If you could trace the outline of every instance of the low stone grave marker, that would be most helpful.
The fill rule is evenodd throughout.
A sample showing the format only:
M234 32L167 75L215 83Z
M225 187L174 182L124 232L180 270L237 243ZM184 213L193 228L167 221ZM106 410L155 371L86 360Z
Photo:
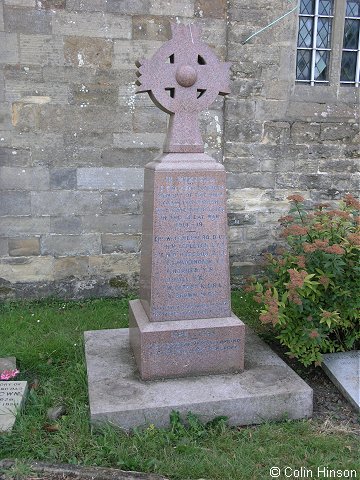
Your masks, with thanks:
M12 429L16 419L17 412L22 408L27 391L27 381L13 381L0 381L0 432L10 432ZM14 370L16 367L16 361L15 357L0 358L0 373L1 373L7 370Z
M349 352L342 352L327 354L323 355L323 369L332 381L355 408L360 412L360 351L351 351Z

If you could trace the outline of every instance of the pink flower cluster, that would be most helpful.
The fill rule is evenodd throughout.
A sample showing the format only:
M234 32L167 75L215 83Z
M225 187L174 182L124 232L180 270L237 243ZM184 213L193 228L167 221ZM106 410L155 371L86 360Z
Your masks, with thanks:
M0 380L9 380L15 377L20 373L19 370L15 369L13 370L4 370L0 375Z

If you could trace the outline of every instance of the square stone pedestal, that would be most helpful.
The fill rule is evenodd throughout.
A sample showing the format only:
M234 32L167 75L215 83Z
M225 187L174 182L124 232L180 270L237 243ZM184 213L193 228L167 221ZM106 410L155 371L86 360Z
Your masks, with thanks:
M271 420L298 419L311 416L313 403L312 396L312 389L264 343L250 331L246 330L245 355L245 371L237 374L225 374L180 378L152 381L142 381L139 375L135 360L130 350L129 329L92 331L85 332L85 350L87 366L91 423L111 423L127 430L152 423L157 427L168 427L170 412L175 410L184 415L190 411L206 422L218 416L227 416L230 425L243 425L260 423Z
M140 300L132 300L130 304L129 314L130 332L130 342L141 377L144 380L213 374L242 372L244 366L245 324L234 315L230 317L162 322L150 322Z

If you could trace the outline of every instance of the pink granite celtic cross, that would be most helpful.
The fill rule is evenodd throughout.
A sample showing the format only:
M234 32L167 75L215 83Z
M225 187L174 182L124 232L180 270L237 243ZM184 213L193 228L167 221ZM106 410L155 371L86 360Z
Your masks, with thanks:
M200 38L201 29L193 25L186 26L172 23L172 39L160 47L150 60L141 60L135 63L139 69L137 73L139 78L137 83L140 87L136 93L148 92L154 103L161 109L170 114L169 128L163 152L203 152L204 148L199 126L198 113L207 108L216 98L218 94L223 95L229 93L229 70L231 63L220 63L213 51Z

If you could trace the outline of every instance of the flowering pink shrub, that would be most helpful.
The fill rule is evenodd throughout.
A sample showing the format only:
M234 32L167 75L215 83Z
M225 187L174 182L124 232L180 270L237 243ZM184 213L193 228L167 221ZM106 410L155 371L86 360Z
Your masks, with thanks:
M254 300L263 305L260 315L260 320L273 326L281 343L289 349L288 354L299 359L304 365L322 363L322 353L351 350L360 347L360 228L359 224L360 202L350 194L345 196L338 209L332 209L326 204L319 204L311 211L305 209L303 196L295 195L288 197L291 203L290 214L279 219L283 230L280 236L286 240L287 248L279 250L276 256L267 255L267 276L259 281L252 279L246 290L254 292Z
M9 380L15 377L20 373L19 370L15 369L13 370L4 370L0 375L0 380Z

